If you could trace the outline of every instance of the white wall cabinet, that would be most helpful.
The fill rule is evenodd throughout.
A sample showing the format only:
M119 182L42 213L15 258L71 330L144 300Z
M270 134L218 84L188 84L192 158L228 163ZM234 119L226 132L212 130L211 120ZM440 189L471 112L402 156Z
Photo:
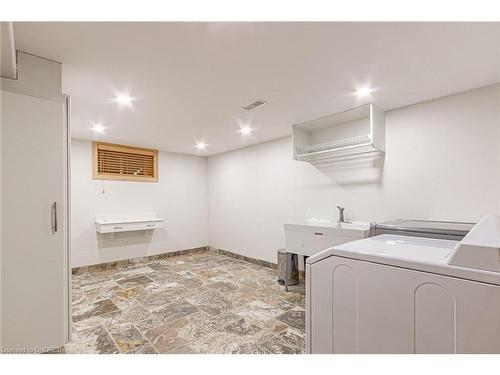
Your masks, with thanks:
M312 161L338 157L342 157L359 154L385 151L385 116L384 112L371 103L363 106L295 125L292 127L293 141L293 156L295 160L306 161Z

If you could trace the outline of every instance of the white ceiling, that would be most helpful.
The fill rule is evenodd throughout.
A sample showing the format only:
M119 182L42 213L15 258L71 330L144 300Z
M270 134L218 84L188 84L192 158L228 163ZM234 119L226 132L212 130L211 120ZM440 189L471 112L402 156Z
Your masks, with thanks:
M193 146L196 140L205 140L209 145L205 154L211 155L291 134L291 125L372 101L387 110L494 83L500 81L500 23L173 23L14 23L16 48L63 63L63 90L72 96L72 137L87 139L99 139L191 154L200 153ZM360 102L352 94L356 87L369 84L376 88L373 97ZM134 99L133 108L120 107L112 100L115 92L128 92ZM241 107L261 98L270 104L246 113ZM105 135L96 137L91 128L93 122L100 122L107 128ZM245 137L238 133L239 124L247 124L256 129L251 136Z

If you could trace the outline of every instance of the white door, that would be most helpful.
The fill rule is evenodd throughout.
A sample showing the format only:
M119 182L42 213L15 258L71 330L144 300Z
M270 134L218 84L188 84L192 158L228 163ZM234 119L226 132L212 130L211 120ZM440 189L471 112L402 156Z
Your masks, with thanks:
M2 257L1 261L2 273L2 324L1 331L3 348L28 348L41 351L67 343L69 322L69 293L67 219L67 127L63 103L2 91L1 102L1 189Z

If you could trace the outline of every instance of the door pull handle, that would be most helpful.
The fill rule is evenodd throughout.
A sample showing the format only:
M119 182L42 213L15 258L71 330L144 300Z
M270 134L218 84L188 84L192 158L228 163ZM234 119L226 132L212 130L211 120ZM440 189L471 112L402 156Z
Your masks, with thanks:
M57 203L55 202L53 202L51 206L51 224L52 234L53 234L57 233L58 229L57 214Z

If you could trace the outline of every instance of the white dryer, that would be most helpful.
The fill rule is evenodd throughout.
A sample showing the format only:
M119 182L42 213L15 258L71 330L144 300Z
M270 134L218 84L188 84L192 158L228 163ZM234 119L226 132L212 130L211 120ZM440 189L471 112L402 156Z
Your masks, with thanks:
M460 241L391 235L386 234L352 242L330 248L308 259L306 277L306 352L311 353L500 353L500 217L488 216L482 220Z

